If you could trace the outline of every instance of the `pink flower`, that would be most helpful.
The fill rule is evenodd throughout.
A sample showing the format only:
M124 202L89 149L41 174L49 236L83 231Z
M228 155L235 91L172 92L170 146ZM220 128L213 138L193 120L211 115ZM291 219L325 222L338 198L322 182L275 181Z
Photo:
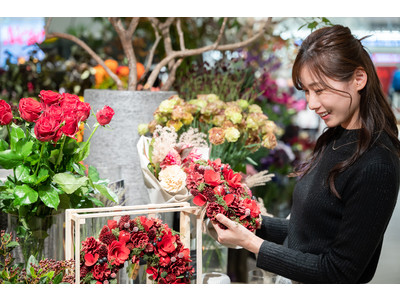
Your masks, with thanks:
M160 164L160 167L163 169L167 167L167 166L176 165L180 166L182 162L179 154L176 149L171 149L167 154L164 159Z
M98 122L101 126L104 126L110 123L114 115L114 111L111 107L107 106L105 106L95 114Z

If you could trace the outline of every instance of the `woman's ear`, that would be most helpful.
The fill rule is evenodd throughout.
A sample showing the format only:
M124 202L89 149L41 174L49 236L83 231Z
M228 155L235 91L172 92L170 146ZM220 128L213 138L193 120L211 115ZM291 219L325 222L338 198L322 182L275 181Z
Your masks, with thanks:
M365 86L367 82L367 74L363 68L360 67L356 69L354 73L354 81L357 91L358 91L362 90Z

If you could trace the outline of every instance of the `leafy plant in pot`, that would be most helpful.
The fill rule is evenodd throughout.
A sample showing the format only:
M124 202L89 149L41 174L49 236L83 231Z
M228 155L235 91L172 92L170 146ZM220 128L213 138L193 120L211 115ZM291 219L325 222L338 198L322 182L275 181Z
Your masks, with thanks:
M90 153L90 141L98 127L107 125L112 119L114 112L110 107L105 107L96 114L97 121L88 140L78 143L75 138L79 131L79 124L86 121L90 115L91 108L89 103L81 102L78 96L65 93L61 94L51 91L41 91L39 96L40 102L32 98L22 98L19 102L19 117L12 115L10 106L4 100L0 100L0 125L7 128L9 141L0 140L0 167L14 170L4 182L0 182L0 210L11 215L15 219L16 231L22 250L24 262L32 255L37 259L42 258L45 240L49 230L53 225L53 216L61 213L63 209L101 206L102 202L97 200L94 196L97 192L116 202L118 197L108 188L108 181L100 179L97 170L93 167L87 168L82 162ZM13 119L20 120L21 126L13 123ZM62 248L62 244L52 246ZM60 257L49 257L56 259Z

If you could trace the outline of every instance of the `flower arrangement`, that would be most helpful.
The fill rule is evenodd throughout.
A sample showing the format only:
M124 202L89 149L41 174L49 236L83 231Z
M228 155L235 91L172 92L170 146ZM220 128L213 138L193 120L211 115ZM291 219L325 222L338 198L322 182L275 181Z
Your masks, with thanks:
M150 195L153 198L163 199L167 202L172 200L187 201L191 196L186 187L186 174L184 170L191 163L199 159L208 157L208 147L205 134L200 132L196 129L192 128L185 132L178 138L178 134L173 127L163 127L158 124L153 132L153 138L148 138L142 137L139 141L139 152L141 161L141 165L147 185L161 192L161 195L158 194L154 196ZM156 200L152 199L153 203Z
M90 141L98 127L109 124L114 114L112 108L106 106L96 113L97 121L90 136L86 141L78 143L76 139L79 132L80 123L85 123L90 115L91 109L90 104L80 101L78 96L66 93L61 94L48 90L42 90L39 95L40 101L30 98L22 98L18 105L20 117L13 116L10 107L4 100L0 100L0 125L7 128L9 140L0 139L0 166L14 171L0 186L0 211L17 216L19 223L18 231L23 252L25 261L33 254L36 258L40 257L46 230L53 224L46 222L42 222L46 217L59 213L61 209L91 207L103 205L93 196L98 193L117 203L117 197L107 186L109 181L100 179L97 170L93 167L88 168L81 163L90 153ZM29 250L25 247L30 239L34 239L33 249ZM12 120L18 120L21 125L16 125ZM37 226L38 219L43 225Z
M260 209L256 201L252 196L252 192L246 185L241 182L242 178L241 174L233 171L229 164L221 163L220 158L213 161L198 160L186 168L187 176L186 184L192 195L194 196L193 203L204 208L207 217L212 221L218 222L215 217L219 213L226 215L229 218L241 224L248 229L253 232L260 226ZM225 228L225 226L219 223L220 228Z
M191 262L189 249L184 247L178 234L171 229L159 219L142 216L131 219L129 215L124 215L118 221L109 219L107 225L104 225L97 240L93 237L89 237L82 242L80 274L81 283L106 284L117 282L117 273L124 265L125 261L132 263L130 270L130 275L134 274L139 265L141 259L148 263L146 272L154 283L166 284L183 283L189 283L194 270L189 264Z
M45 259L38 262L32 257L27 263L25 268L22 268L14 264L14 259L12 253L13 249L19 246L18 237L14 242L13 233L6 233L3 229L0 234L0 284L49 284L70 283L74 283L74 260L58 261L51 259Z
M223 161L231 165L234 170L245 172L245 164L250 154L256 151L261 147L271 149L276 146L276 133L278 129L275 123L272 121L262 112L261 107L246 100L241 99L234 101L224 102L216 95L211 94L207 95L198 95L198 98L186 101L178 96L173 96L162 102L154 113L154 118L145 128L153 133L157 125L172 127L179 133L185 132L191 127L196 128L201 132L206 133L211 147L210 158L214 159L219 158ZM145 129L139 133L146 134Z

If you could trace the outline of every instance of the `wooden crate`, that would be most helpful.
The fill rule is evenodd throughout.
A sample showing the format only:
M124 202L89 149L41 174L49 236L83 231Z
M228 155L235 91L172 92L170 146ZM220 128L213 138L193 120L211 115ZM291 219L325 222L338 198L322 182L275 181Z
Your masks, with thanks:
M201 228L202 222L199 215L200 207L191 207L189 203L185 202L179 203L157 204L130 206L120 206L80 209L66 209L66 240L65 238L66 247L65 253L66 259L75 259L75 283L80 284L80 261L81 239L81 225L85 226L86 219L95 218L111 217L117 219L124 215L147 215L148 218L155 217L156 214L165 213L180 212L180 238L184 246L190 249L190 216L195 215L196 249L196 283L200 284L202 276L202 232Z

